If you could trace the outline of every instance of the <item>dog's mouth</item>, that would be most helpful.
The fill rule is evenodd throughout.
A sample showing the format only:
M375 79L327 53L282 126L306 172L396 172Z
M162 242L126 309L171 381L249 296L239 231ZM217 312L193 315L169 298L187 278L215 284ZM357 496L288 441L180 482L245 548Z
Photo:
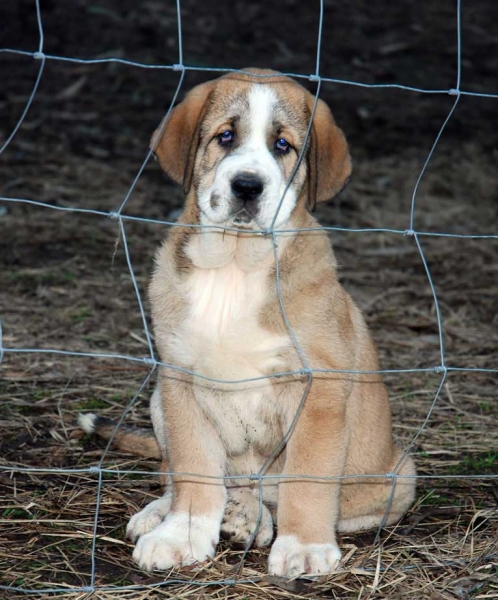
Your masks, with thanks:
M257 207L246 204L237 210L233 212L229 220L234 227L240 229L253 229L259 227L257 216Z
M248 228L253 224L254 218L246 208L242 208L233 216L232 220L233 224L237 227L244 228Z

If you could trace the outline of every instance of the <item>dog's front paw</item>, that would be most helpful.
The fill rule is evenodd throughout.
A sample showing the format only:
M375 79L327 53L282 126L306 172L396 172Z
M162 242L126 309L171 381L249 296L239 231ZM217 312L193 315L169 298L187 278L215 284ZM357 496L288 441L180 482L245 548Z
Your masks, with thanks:
M254 531L257 527L257 533L254 542L257 547L264 547L269 545L273 537L273 520L270 511L263 503L262 507L261 519L258 523L260 504L259 499L252 494L250 490L244 489L229 490L221 531L222 536L230 541L246 546L249 542Z
M273 575L293 578L305 573L311 575L325 574L335 570L339 563L341 556L341 552L336 544L304 544L300 543L296 536L288 535L278 536L272 547L269 558L269 573Z
M219 521L205 516L197 516L181 513L169 513L163 523L158 526L150 532L140 537L133 553L134 560L145 570L167 570L173 567L183 566L202 561L214 556L215 548L219 538Z
M126 534L132 541L136 541L139 537L151 531L160 525L170 510L172 498L170 492L163 496L149 503L146 507L136 514L132 516L127 526Z

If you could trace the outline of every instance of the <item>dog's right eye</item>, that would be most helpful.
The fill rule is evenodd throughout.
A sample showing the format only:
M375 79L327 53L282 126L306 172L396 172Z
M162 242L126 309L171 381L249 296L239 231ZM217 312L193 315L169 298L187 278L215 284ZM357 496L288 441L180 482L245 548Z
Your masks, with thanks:
M228 130L227 130L218 135L218 138L221 145L230 145L233 141L234 137L232 132Z

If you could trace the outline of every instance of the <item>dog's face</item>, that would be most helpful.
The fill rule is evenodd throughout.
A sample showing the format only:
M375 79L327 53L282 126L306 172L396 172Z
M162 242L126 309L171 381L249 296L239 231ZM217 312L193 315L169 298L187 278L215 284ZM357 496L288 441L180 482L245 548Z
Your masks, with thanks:
M314 97L294 81L277 74L267 78L236 74L232 74L194 88L184 101L173 110L167 122L155 132L152 142L161 165L174 180L183 183L187 195L194 190L201 224L226 226L244 229L269 229L276 215L275 228L284 226L298 205L308 202L312 207L316 201L329 198L342 189L351 171L347 146L341 131L336 127L329 110L322 101L318 103L311 134L306 140Z
M295 206L305 177L306 163L302 161L286 192L287 185L305 139L307 122L303 118L297 119L293 105L286 98L282 98L274 87L260 83L228 86L226 82L214 92L206 115L201 126L200 144L197 152L194 178L201 214L207 222L244 228L249 227L264 229L270 227L280 202L284 198L277 217L276 225L286 222Z

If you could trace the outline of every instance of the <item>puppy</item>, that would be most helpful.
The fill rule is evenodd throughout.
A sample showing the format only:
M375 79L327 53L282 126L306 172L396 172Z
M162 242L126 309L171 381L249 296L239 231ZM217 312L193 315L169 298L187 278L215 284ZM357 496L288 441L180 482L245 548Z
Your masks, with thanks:
M186 208L159 251L150 288L154 333L161 361L183 371L162 367L151 403L151 417L165 472L173 472L164 495L132 518L128 526L129 537L138 539L133 557L142 568L164 570L213 557L221 531L236 541L248 544L255 528L255 544L262 547L272 542L274 517L278 531L269 556L270 574L293 577L303 573L321 574L336 570L341 556L335 532L349 532L397 522L413 502L415 479L399 478L392 497L392 480L367 476L396 472L402 475L415 475L414 463L393 444L390 407L380 375L360 373L379 370L375 348L360 311L338 282L335 259L327 236L307 209L336 195L350 177L351 163L345 138L324 101L318 100L310 133L306 140L315 98L296 82L275 72L250 69L245 74L233 73L195 87L154 134L151 142L161 168L184 188Z

